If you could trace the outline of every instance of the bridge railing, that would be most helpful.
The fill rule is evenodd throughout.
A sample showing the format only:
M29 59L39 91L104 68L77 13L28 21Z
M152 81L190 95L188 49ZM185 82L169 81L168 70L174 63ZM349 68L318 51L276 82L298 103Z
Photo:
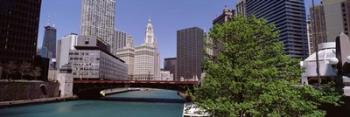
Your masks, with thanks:
M199 83L199 81L170 81L154 80L109 80L103 79L105 80L99 79L74 79L74 83L84 84L89 83L105 83L122 84L134 84L132 83L139 84L191 84L195 85Z

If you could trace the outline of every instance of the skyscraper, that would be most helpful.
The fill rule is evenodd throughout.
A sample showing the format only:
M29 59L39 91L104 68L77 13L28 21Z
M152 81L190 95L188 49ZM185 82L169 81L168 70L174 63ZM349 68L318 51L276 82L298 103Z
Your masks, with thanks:
M146 27L145 38L144 42L142 45L135 48L135 52L134 71L134 79L139 80L159 80L160 76L160 72L159 59L160 61L159 54L157 44L155 38L153 26L151 20L149 19Z
M56 58L56 42L57 34L56 34L57 32L55 27L48 25L44 27L45 29L44 37L42 47L41 52L40 52L42 57L48 58L51 59Z
M221 15L220 14L217 18L216 17L213 21L214 26L216 24L222 24L228 21L233 18L233 17L235 14L235 10L227 9L229 8L225 7Z
M205 35L203 29L201 29L197 27L191 27L193 28L188 28L180 30L177 31L177 51L176 80L192 80L199 79L201 78L202 68L202 63L204 55L203 52L204 51L203 47L204 35Z
M337 36L341 34L341 32L343 32L348 35L349 35L350 27L350 0L323 0L323 5L325 18L327 33L327 41L330 42L334 42Z
M307 28L305 8L304 0L279 0L274 2L266 0L246 0L245 3L247 16L255 16L258 18L262 18L266 19L268 23L274 24L279 32L280 32L279 39L284 45L284 50L286 54L292 57L305 59L308 55L308 51Z
M60 40L57 41L57 54L56 58L57 62L57 68L59 69L64 65L68 64L69 62L69 52L73 50L77 50L75 48L76 45L77 47L77 41L78 35L74 33L72 33L70 34L65 36Z
M235 10L227 9L229 8L225 7L221 15L220 15L213 20L213 25L217 25L220 24L220 25L232 19L235 15ZM212 52L213 57L214 56L217 56L222 49L223 45L224 44L219 43L217 40L213 39L212 40L209 36L208 39L209 40L206 40L209 44L206 45L211 45L213 46L208 46ZM209 52L208 54L210 54Z
M347 1L342 2L341 9L342 7L342 14L344 29L344 33L349 36L350 34L350 0L345 0Z
M315 49L316 47L314 46L318 46L319 43L322 43L327 42L327 32L326 27L325 16L324 12L323 5L318 5L314 7L311 7L310 9L310 13L311 21L309 26L310 34L310 40L309 38L310 44L310 52L312 53L316 51ZM317 44L315 44L316 40L317 38Z
M25 61L28 62L33 63L36 55L37 43L38 30L40 13L41 4L41 0L1 0L0 7L0 62L7 62L11 61L16 62L21 62Z
M310 16L308 16L307 23L307 31L308 45L309 49L308 47L309 51L309 55L311 55L314 49L313 50L314 46L313 48L314 42L313 44L314 40L313 42L311 33L312 32L311 27L311 20Z
M102 42L111 46L111 41L113 37L115 21L115 0L82 0L82 4L81 11L82 11L81 16L81 35L88 36L96 36L98 40L101 40Z
M111 47L112 51L111 49L112 54L116 54L117 50L121 49L127 46L127 41L131 41L134 39L132 39L133 37L125 32L118 31L114 31L112 43Z
M120 49L116 50L116 55L126 63L128 67L128 78L129 80L133 80L134 72L134 66L135 52L135 48L133 46L133 40L131 37L126 40L126 46Z
M237 4L236 3L236 8L237 14L242 16L246 16L246 0L239 0Z

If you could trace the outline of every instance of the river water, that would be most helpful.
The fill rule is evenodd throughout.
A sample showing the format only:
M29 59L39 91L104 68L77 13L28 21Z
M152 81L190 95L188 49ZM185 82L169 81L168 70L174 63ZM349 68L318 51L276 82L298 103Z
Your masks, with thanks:
M15 107L6 108L0 109L0 117L182 117L183 105L182 103L161 103L133 102L121 102L117 101L95 100L74 100L76 101L71 101L52 103L31 105ZM114 97L143 98L152 98L175 99L181 99L181 97L177 95L175 91L163 90L152 90L148 91L136 91L124 93L108 96L112 98Z

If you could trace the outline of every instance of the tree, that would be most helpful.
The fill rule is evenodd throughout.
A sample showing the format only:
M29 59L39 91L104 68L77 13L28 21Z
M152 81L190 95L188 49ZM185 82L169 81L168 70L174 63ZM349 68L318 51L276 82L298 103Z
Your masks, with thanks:
M32 65L30 63L26 62L22 62L22 63L18 69L19 74L20 72L21 78L19 79L23 79L23 76L28 75L30 75L30 71L32 70Z
M210 38L219 43L224 47L216 57L207 57L203 66L206 72L206 75L201 86L194 89L194 91L191 95L195 103L209 112L214 116L219 117L237 117L264 116L282 116L286 117L307 116L325 116L325 111L319 109L320 104L337 104L340 96L335 92L334 88L324 87L315 88L311 86L304 86L299 84L300 75L302 70L299 66L299 61L284 54L283 47L278 38L278 33L273 25L270 25L264 20L253 17L248 18L237 16L232 20L221 25L215 25L209 32ZM327 91L322 90L327 89Z

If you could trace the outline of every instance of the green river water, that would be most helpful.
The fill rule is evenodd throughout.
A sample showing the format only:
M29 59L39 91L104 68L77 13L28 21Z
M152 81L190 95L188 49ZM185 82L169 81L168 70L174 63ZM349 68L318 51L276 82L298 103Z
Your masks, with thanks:
M151 102L153 103L145 102L124 102L116 101L94 100L75 100L73 101L59 102L42 104L38 104L22 106L5 108L0 109L0 117L182 117L183 103L159 103ZM153 90L149 91L140 91L128 92L119 94L111 95L108 97L137 98L151 98L174 99L181 99L181 97L177 95L175 91L163 90Z

